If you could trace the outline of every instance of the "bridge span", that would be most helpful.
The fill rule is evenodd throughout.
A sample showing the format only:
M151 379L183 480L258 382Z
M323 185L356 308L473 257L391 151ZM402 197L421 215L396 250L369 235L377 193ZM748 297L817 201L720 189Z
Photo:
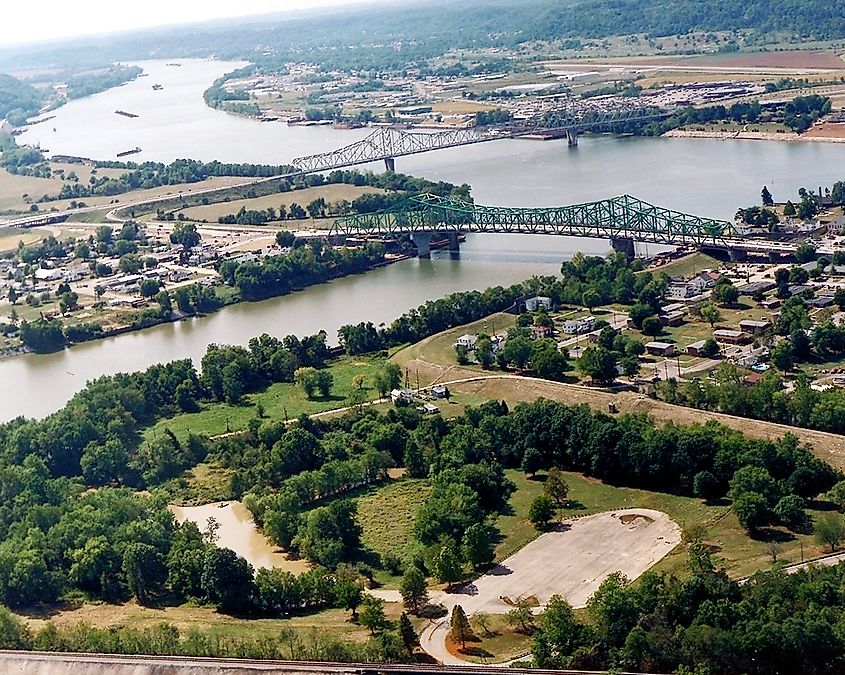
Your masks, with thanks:
M602 200L558 207L522 208L487 206L429 194L421 194L407 199L391 209L372 213L352 215L336 219L330 231L331 235L362 236L375 235L408 236L413 240L421 257L430 255L430 242L435 233L449 237L451 250L456 250L460 233L485 233L541 234L606 239L610 240L614 249L633 258L635 241L676 246L690 245L728 255L735 261L750 254L765 255L774 260L796 253L797 244L746 238L731 222L695 216L653 205L628 195Z
M578 134L588 131L611 131L624 129L626 125L665 118L673 112L655 108L633 107L621 110L594 112L562 109L524 120L516 120L504 125L479 126L437 131L410 131L391 126L380 127L362 140L335 150L294 159L291 164L302 173L319 172L383 160L387 170L395 171L395 158L442 149L509 138L515 138L540 133L567 138L570 146L577 145Z

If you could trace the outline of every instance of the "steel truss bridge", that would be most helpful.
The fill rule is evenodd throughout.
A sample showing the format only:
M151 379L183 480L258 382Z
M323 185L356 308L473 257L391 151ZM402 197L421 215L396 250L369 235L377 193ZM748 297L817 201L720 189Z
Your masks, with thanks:
M574 144L578 133L585 131L603 132L624 129L627 124L660 119L669 116L671 112L655 108L631 108L622 110L604 112L559 110L522 121L513 121L506 125L466 128L431 132L402 130L391 126L379 128L362 140L336 150L294 159L291 163L301 173L313 173L384 160L389 170L393 170L395 158L435 150L540 133L569 137L570 144Z
M738 234L731 223L686 214L652 205L628 195L593 202L548 208L518 208L485 206L429 194L421 194L409 198L392 209L373 213L352 215L336 219L331 230L332 234L352 236L383 235L411 235L439 232L546 234L607 239L630 242L630 252L633 253L633 240L671 245L695 245L730 250L736 246Z

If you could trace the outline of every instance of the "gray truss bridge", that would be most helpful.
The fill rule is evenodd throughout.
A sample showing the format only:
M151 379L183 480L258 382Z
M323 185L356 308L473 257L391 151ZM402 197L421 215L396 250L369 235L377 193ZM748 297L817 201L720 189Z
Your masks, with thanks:
M403 130L395 127L381 127L362 140L333 151L293 159L291 164L303 173L319 172L383 160L388 170L394 170L396 157L404 156L453 147L541 133L568 137L570 145L576 145L578 133L586 131L602 131L624 130L625 126L633 123L661 119L672 113L654 108L631 108L619 111L605 112L572 111L564 109L521 121L512 121L506 125L448 130L431 132Z

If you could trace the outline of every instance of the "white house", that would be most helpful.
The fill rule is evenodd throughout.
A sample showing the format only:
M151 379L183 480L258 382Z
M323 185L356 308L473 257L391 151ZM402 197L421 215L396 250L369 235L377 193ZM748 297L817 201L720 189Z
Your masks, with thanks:
M468 350L472 350L474 349L478 339L476 335L465 334L457 338L455 345L464 347Z
M578 334L588 332L592 329L595 323L595 317L591 316L586 316L581 318L565 321L562 326L562 329L565 334Z
M35 278L40 281L55 281L63 278L64 274L61 269L50 269L38 268L34 274Z
M537 311L541 307L547 310L551 309L552 302L550 297L540 296L535 296L525 300L525 307L527 311L532 312Z

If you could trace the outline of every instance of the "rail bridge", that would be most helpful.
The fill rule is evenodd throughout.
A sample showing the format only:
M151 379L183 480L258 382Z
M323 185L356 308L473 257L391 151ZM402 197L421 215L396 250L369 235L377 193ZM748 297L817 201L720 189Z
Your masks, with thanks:
M450 248L456 249L460 233L486 232L491 233L542 234L609 239L616 250L633 258L635 241L674 245L687 245L729 252L741 248L744 242L732 223L691 215L652 205L628 195L597 201L557 207L535 208L520 208L485 206L430 194L421 194L409 198L391 209L374 213L350 215L335 220L330 234L351 236L384 235L406 235L413 240L421 256L430 255L430 241L436 232L450 237Z
M509 138L521 137L541 133L555 137L567 137L570 146L577 145L578 134L587 131L601 132L625 129L627 125L664 118L673 114L669 111L657 108L634 107L626 109L600 112L562 109L524 120L515 120L503 125L480 126L439 131L406 131L393 126L381 127L362 140L332 151L294 159L291 164L301 173L312 173L383 160L388 171L395 171L395 158L430 151Z

